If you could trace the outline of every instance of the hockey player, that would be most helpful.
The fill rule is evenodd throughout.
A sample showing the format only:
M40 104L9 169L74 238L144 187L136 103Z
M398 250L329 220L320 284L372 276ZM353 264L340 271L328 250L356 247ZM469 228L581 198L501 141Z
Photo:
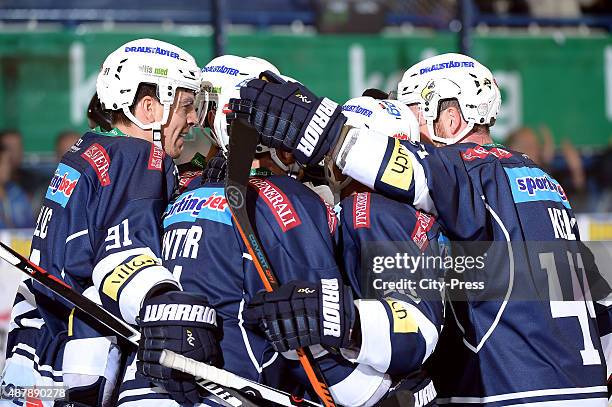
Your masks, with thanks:
M401 398L403 405L411 399L412 405L425 406L435 402L435 389L432 382L421 370L421 365L432 353L436 345L443 318L443 302L441 289L422 290L419 281L443 281L444 277L441 267L402 269L394 266L387 270L378 270L383 251L392 259L399 253L404 258L441 257L437 239L441 236L439 227L432 216L373 192L367 187L341 174L331 160L326 160L326 174L332 190L343 198L339 206L340 233L339 242L339 259L356 298L353 312L358 315L354 326L344 325L353 337L359 338L359 347L341 350L348 360L371 366L380 372L390 374L399 385L395 395ZM293 347L289 331L275 331L274 327L286 326L289 320L296 326L309 325L300 309L304 299L275 299L275 294L257 294L245 312L245 320L267 327L268 339L278 351L294 350L296 346L322 345L322 337L316 329L305 333ZM342 107L343 115L347 117L347 125L359 127L376 127L382 135L403 140L419 140L419 128L417 120L409 109L396 101L375 99L371 97L360 97L347 101ZM378 244L386 246L372 258L368 256L368 245ZM325 320L324 316L316 312L321 310L315 306L309 316L315 320ZM390 281L394 287L404 284L406 289L388 289ZM280 315L277 310L285 310Z
M580 270L597 271L581 248L575 217L562 187L527 157L492 143L489 131L498 113L501 101L499 90L490 71L474 59L458 54L445 54L424 60L407 70L398 86L398 100L408 105L418 116L421 126L421 136L443 145L437 148L417 143L368 136L374 129L345 127L338 105L326 98L319 98L302 86L294 83L278 84L254 80L241 89L241 100L231 101L230 108L239 116L245 117L261 134L263 144L292 151L299 162L309 164L329 154L343 173L388 196L435 214L450 238L461 242L464 250L477 252L483 248L471 248L465 242L474 241L487 242L488 256L484 270L465 272L465 281L482 288L458 290L464 301L452 301L452 320L444 330L438 346L441 351L432 365L442 404L495 405L532 404L606 406L606 368L593 307ZM610 316L604 308L600 315L608 321Z
M204 294L223 320L223 338L221 342L225 369L247 378L290 391L295 391L297 382L307 386L308 382L299 363L279 356L262 336L245 326L242 315L245 304L264 286L233 223L223 189L223 174L215 167L207 166L201 179L188 181L186 190L169 205L164 215L163 264L177 275L184 290ZM256 155L248 190L247 203L254 227L273 267L278 270L278 278L287 281L307 278L313 281L330 280L338 284L339 296L344 293L341 276L335 260L333 238L337 228L337 221L333 213L316 194L286 174L291 164L290 154L284 153L275 157L265 149ZM229 139L225 105L233 95L237 96L242 85L266 70L276 70L267 61L226 55L214 59L202 69L202 92L208 92L208 97L198 110L202 125L210 128L219 149L226 148ZM372 405L385 394L390 384L389 377L365 365L354 365L338 355L321 355L318 360L330 383L333 396L340 405ZM162 401L163 395L152 392L142 395L137 405L174 405L171 400ZM121 394L132 395L143 387L137 376L124 384ZM129 398L120 396L119 403L125 403ZM283 166L277 165L277 160L282 160ZM147 363L154 364L154 357Z
M210 363L218 363L217 327L214 312L204 297L182 293L176 277L161 264L161 216L176 187L176 168L172 160L181 154L184 134L196 123L195 93L199 88L199 70L192 56L172 44L150 39L140 39L124 44L105 59L97 79L97 93L104 109L111 111L112 129L108 132L98 129L86 133L63 157L48 188L33 239L30 259L103 305L106 309L131 324L140 322L145 337L154 340L158 334L166 348L180 352L188 345L193 358ZM50 374L69 388L69 399L90 406L107 405L112 402L114 379L118 371L119 354L112 338L104 337L79 321L70 306L39 284L27 281L28 290L18 293L13 313L14 330L3 381L20 385L38 384L21 381L26 373L45 376ZM150 372L156 381L182 401L196 390L192 379L155 376L155 372ZM152 308L160 310L171 305L201 311L194 319L184 315L168 320L153 317ZM185 331L189 331L197 343L181 340ZM71 339L64 347L67 336Z

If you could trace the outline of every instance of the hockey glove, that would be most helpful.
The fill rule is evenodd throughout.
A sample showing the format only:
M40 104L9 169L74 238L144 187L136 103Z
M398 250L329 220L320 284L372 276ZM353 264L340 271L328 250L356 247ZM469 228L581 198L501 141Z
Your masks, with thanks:
M139 324L141 328L141 338L138 351L137 372L152 382L161 385L170 395L174 400L181 404L186 403L196 404L199 400L200 396L194 377L163 366L159 362L162 350L167 349L195 360L220 367L223 365L222 354L219 344L220 334L215 310L210 306L206 298L196 294L177 291L170 291L146 300L140 312L139 319Z
M295 281L283 285L273 292L260 292L255 295L243 314L244 321L249 325L259 326L263 331L275 350L279 352L283 352L317 344L331 348L349 347L350 333L355 315L352 292L350 288L341 284L337 278L332 279L323 279L318 283Z
M269 147L283 149L292 152L299 163L306 165L318 163L335 145L346 119L341 113L341 106L327 98L319 98L303 85L295 82L287 82L271 72L267 71L262 74L268 81L253 79L240 89L240 99L230 99L229 108L234 113L229 115L227 119L243 118L261 134L261 143Z

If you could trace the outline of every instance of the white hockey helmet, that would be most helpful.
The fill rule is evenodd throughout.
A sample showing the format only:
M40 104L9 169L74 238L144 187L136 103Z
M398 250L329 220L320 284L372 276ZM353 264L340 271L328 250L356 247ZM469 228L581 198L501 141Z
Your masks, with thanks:
M97 93L104 110L122 110L128 119L142 129L152 129L155 142L161 142L161 128L167 121L169 115L170 107L174 101L177 88L183 88L197 92L199 88L199 69L194 59L190 54L178 47L163 41L145 38L131 41L123 45L113 52L106 58L98 75L96 85ZM157 90L157 96L164 109L161 121L143 125L128 109L134 102L139 85L144 83L155 85Z
M227 156L229 141L228 127L226 116L228 112L226 108L230 99L240 97L240 88L253 79L258 78L261 73L267 70L279 75L286 80L294 80L280 74L279 70L271 63L261 58L251 56L243 57L232 55L224 55L211 60L201 71L201 80L200 91L196 100L196 109L200 126L205 127L210 126L212 142L222 150L223 154ZM270 152L272 160L284 171L288 173L295 173L299 168L298 164L288 166L281 161L275 150L259 144L255 153ZM207 114L210 109L216 109L213 123L207 123Z
M383 100L376 99L368 96L361 96L347 101L342 107L342 114L347 117L346 125L358 128L366 128L374 130L377 134L402 140L419 141L420 139L419 124L417 119L409 108L399 101L387 99ZM340 182L336 180L333 170L333 159L326 157L325 162L325 175L332 191L339 192L349 184L353 180L349 177Z
M476 124L493 126L501 105L501 94L490 70L471 57L462 54L448 53L426 59L414 65L406 71L398 85L397 97L399 101L408 105L417 104L427 124L430 136L433 140L446 144L453 144L463 139L472 129ZM456 99L459 103L462 115L468 125L460 134L451 139L437 136L434 130L434 121L438 118L440 102L448 99Z
M200 84L200 91L196 100L196 110L200 126L210 128L213 143L217 146L227 155L229 140L228 127L226 117L228 105L230 98L240 98L240 88L253 79L258 78L261 72L268 70L278 74L278 69L266 60L255 57L243 57L232 55L224 55L215 58L201 69ZM208 112L211 108L216 110L213 123L207 123L206 119Z

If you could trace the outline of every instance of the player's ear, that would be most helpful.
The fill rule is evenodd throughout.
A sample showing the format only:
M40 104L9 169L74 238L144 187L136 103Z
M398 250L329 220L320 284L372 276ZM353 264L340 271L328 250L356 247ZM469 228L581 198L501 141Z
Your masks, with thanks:
M453 135L458 134L461 128L462 120L461 111L460 113L459 109L451 105L447 110L448 124L449 129Z
M138 101L135 113L139 111L142 115L145 123L151 123L157 121L156 119L158 108L162 106L156 99L149 95L143 97Z

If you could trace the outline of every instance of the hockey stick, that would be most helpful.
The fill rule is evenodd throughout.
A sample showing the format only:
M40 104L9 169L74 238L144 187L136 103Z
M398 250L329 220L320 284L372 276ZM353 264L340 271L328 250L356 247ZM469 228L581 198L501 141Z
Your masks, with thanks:
M240 234L264 285L266 291L272 291L278 288L279 283L262 248L258 238L253 229L246 209L246 198L248 179L258 140L258 134L254 129L240 119L231 122L230 133L230 144L225 192L232 215ZM315 392L326 407L336 406L325 379L309 348L298 348L297 353L302 365Z
M140 335L138 331L88 298L74 290L62 280L50 274L5 244L0 241L0 257L72 304L91 317L92 321L98 324L100 329L118 338L123 343L133 348L137 348ZM237 392L206 378L197 382L201 387L211 393L213 400L227 407L258 407L258 405ZM250 395L268 395L277 392L279 397L283 397L284 393L277 390L246 379L240 378L249 385L245 392ZM220 369L221 372L226 372Z
M278 404L282 406L300 406L323 407L319 404L308 400L301 399L297 399L292 395L260 384L258 389L250 389L252 382L246 379L229 372L175 353L168 350L163 350L160 360L160 363L165 366L191 375L198 378L202 378L210 380L218 384L232 388L238 389L247 394L253 394L259 397Z

